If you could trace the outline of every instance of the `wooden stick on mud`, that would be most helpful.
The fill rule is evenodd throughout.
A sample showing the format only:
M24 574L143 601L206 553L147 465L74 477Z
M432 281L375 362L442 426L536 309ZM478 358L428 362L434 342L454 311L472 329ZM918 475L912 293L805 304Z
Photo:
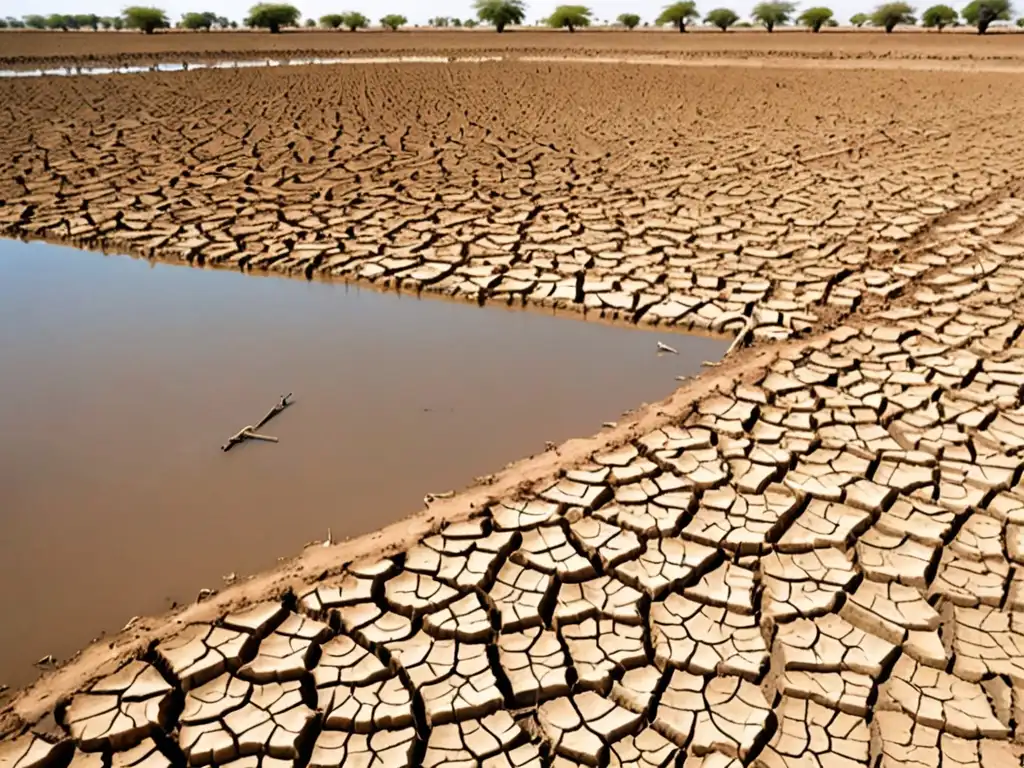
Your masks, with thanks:
M227 452L235 445L248 439L252 439L277 443L279 438L257 433L257 430L290 405L291 393L281 396L278 403L255 425L249 425L244 427L236 433L221 447L222 451Z

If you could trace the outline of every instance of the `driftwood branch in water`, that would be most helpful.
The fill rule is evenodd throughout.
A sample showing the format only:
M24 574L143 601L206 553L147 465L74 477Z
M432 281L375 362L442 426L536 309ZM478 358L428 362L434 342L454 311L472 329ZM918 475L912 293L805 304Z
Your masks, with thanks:
M235 445L248 439L252 439L278 443L279 438L255 432L291 404L290 400L292 393L280 397L279 401L257 424L244 427L229 439L221 448L225 453Z

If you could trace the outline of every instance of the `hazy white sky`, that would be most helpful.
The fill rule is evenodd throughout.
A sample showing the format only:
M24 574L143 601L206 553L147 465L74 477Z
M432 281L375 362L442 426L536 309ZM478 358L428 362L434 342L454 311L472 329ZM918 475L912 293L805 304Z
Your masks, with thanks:
M10 0L0 0L0 16L19 15L30 12L43 14L92 12L101 15L115 15L124 7L131 4L154 5L165 10L173 22L185 11L211 11L240 21L255 0L38 0L30 5ZM374 21L388 13L402 13L413 23L425 23L428 18L439 15L467 18L474 15L472 0L289 0L299 8L304 18L318 18L325 14L351 10L362 12ZM668 0L561 0L565 2L585 4L593 10L595 19L612 19L625 12L636 12L646 21L653 21ZM811 0L797 6L804 7L826 5L834 10L838 19L844 22L854 13L870 11L880 0ZM730 7L746 19L755 2L748 0L698 0L698 9L702 14L716 7ZM559 2L555 0L526 1L529 22L548 16ZM919 10L941 0L928 0L919 4ZM1017 10L1024 14L1024 0L1017 0ZM959 8L967 3L952 2L953 7Z

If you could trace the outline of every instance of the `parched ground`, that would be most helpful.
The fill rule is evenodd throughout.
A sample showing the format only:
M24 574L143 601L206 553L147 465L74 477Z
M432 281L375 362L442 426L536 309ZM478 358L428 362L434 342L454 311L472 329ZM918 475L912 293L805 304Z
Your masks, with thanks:
M724 363L618 429L524 462L493 480L367 541L309 552L279 571L96 648L16 698L7 710L1 766L339 766L648 766L799 768L927 766L1021 766L1024 714L1024 221L1024 82L1014 75L496 62L183 73L102 79L21 80L0 82L0 226L11 235L70 241L206 265L348 279L494 302L565 306L615 319L736 334L741 342Z

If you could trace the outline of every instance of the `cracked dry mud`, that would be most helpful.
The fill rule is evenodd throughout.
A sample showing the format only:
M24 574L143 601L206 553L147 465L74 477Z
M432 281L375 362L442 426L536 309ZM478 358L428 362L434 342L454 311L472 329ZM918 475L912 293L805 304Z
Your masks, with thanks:
M296 74L265 71L143 77L107 92L99 80L3 83L1 220L9 234L66 240L202 264L341 277L490 301L562 306L632 321L744 334L732 373L708 372L699 394L665 412L659 423L562 467L558 477L463 511L408 547L352 562L297 591L176 630L70 694L47 717L12 728L0 750L2 768L161 766L647 766L801 768L1022 766L1024 706L1024 239L1022 87L979 109L972 99L994 79L771 72L722 74L725 82L645 70L509 65L474 69L416 67Z

